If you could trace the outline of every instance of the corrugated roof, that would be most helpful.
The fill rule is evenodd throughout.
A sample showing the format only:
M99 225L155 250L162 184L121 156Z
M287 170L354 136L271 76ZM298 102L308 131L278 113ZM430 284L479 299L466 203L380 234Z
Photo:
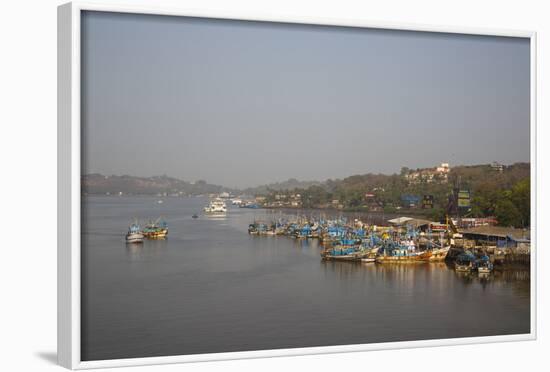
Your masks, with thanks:
M399 218L395 218L387 221L390 223L398 225L403 224L413 219L409 217L397 217Z
M480 226L471 228L458 230L460 234L472 234L490 236L500 237L502 238L511 237L514 239L528 239L530 236L530 229L522 229L510 227L494 226Z
M427 225L433 223L433 222L428 220L416 218L404 217L399 217L394 219L388 220L389 223L396 225L409 225L417 227L420 226Z

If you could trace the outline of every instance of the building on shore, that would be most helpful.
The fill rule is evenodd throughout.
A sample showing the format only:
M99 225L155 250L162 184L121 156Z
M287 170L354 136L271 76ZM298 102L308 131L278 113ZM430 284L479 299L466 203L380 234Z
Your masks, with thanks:
M530 254L530 230L510 227L494 226L479 226L465 229L460 229L459 232L463 235L464 239L465 248L482 246L483 247L494 247L498 249L507 250L520 254Z
M432 221L424 219L407 217L399 217L387 221L389 224L395 226L410 226L415 228L423 232L431 228L432 225L437 223Z

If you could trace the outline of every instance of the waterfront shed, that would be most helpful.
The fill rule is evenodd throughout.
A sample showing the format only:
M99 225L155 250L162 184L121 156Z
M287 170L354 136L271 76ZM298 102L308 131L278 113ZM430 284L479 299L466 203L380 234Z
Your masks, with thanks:
M471 228L458 230L464 237L466 239L474 240L477 245L491 245L503 248L516 248L528 251L530 246L530 229L522 229L510 227L494 226L479 226Z

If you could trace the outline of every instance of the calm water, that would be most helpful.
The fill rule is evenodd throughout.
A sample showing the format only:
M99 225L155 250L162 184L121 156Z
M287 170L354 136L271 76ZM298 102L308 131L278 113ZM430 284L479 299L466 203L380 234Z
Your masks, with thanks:
M82 264L82 360L156 356L396 341L529 333L529 271L497 272L486 279L458 274L444 264L430 264L393 266L340 262L323 262L320 258L320 249L316 241L298 241L285 237L256 237L247 235L247 226L255 218L266 218L270 211L231 208L226 218L201 217L195 221L190 215L201 211L207 200L198 198L164 198L164 203L157 204L158 197L86 197L84 205ZM152 218L163 215L169 225L169 238L164 241L147 241L142 245L125 245L124 234L132 217Z

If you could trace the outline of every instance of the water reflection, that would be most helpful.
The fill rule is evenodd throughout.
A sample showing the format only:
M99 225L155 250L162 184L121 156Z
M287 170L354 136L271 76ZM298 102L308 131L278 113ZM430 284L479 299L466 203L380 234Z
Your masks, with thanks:
M227 214L205 214L204 217L208 220L220 221L224 221L227 220Z
M457 277L463 280L478 280L491 281L504 282L506 283L522 281L525 282L529 282L530 278L530 273L529 269L525 268L514 268L514 269L503 267L505 268L497 268L490 273L479 273L475 271L469 272L455 272Z
M516 283L521 283L529 285L530 275L530 270L525 268L513 269L496 269L490 273L464 272L456 272L452 264L442 262L436 263L396 264L384 264L353 262L329 261L320 261L321 268L326 274L335 275L340 279L347 280L355 278L365 278L382 282L390 282L399 283L403 286L408 287L418 284L422 286L426 286L428 281L435 283L440 283L445 282L447 286L453 281L453 277L457 279L464 285L478 284L485 286L490 283L500 283L505 284ZM415 283L418 281L422 281L422 283Z
M293 242L293 246L309 250L317 250L319 254L319 259L320 257L320 244L318 240L304 239L290 239L292 240L289 240ZM279 237L277 238L284 239L289 239L286 237Z
M151 240L146 240L140 244L126 244L126 252L131 261L142 261L151 259L158 255L163 253L168 245L167 239L153 239Z

